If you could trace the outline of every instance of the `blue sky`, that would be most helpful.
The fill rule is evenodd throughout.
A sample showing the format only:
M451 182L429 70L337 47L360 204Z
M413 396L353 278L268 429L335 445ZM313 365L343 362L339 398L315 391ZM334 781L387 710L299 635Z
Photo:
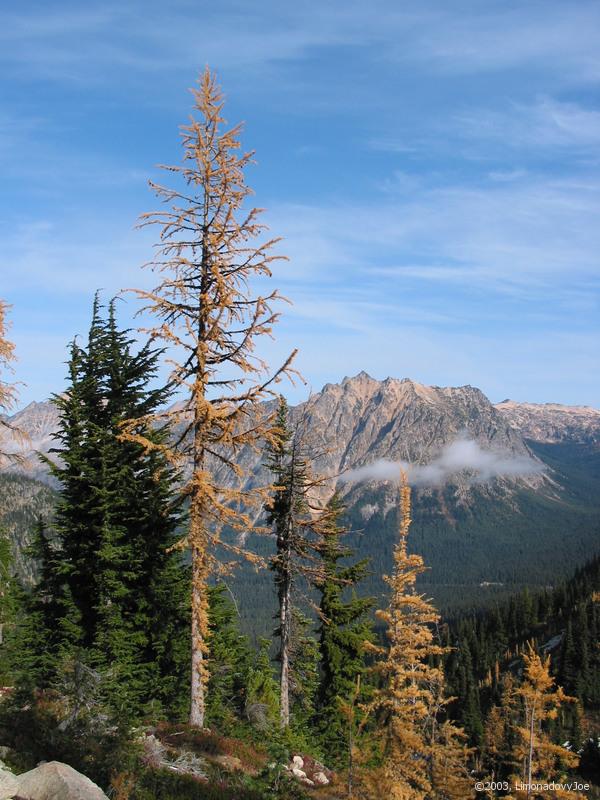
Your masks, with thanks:
M504 398L599 405L600 113L600 5L596 2L456 2L273 2L203 2L199 0L88 2L4 0L0 10L0 160L3 188L0 197L0 296L11 303L22 404L62 388L68 340L87 329L92 293L102 287L108 296L126 287L149 286L153 277L139 266L151 257L153 232L134 230L137 216L158 206L145 183L161 177L156 164L179 161L178 128L192 109L188 90L206 63L216 70L227 97L226 117L247 123L242 141L258 158L247 179L290 261L278 267L273 284L292 300L265 354L274 364L298 345L300 368L313 389L364 369L377 378L406 377L436 385L478 385L494 402ZM122 321L129 323L136 306L132 297L122 308ZM307 391L299 385L290 395L297 400Z

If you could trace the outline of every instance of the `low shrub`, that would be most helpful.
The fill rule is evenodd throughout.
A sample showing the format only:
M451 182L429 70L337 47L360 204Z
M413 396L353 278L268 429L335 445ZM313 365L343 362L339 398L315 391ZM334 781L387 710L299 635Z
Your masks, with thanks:
M46 693L35 698L22 707L10 698L0 705L0 741L16 753L10 765L19 773L33 768L41 761L57 760L68 764L105 789L109 785L113 775L134 767L139 758L139 747L132 743L129 728L113 722L101 715L83 714L65 724L60 699L50 693Z
M188 750L199 755L216 756L231 756L239 759L245 769L258 771L268 762L268 753L265 747L259 745L220 735L214 731L197 729L187 725L178 725L160 724L155 731L157 736L166 746Z
M211 783L185 775L179 774L167 769L148 769L137 777L135 788L130 796L130 800L267 800L267 795L259 789L249 788L242 786L232 786L230 782Z

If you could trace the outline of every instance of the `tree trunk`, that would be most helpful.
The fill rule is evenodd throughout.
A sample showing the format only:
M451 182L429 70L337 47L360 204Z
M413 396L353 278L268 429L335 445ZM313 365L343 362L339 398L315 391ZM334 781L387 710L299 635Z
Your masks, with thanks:
M527 798L530 798L531 794L532 770L533 751L534 741L535 706L536 705L532 705L531 711L530 734L527 771Z
M285 574L280 587L280 638L281 642L280 653L280 720L282 730L290 725L289 691L289 652L291 635L291 582L289 574Z
M190 725L200 728L204 727L205 707L205 684L204 677L206 669L204 661L204 651L205 645L203 631L203 614L206 602L206 588L203 564L205 560L197 547L192 547L192 574L191 633L192 648L191 661L191 690Z
M279 592L280 622L280 721L282 730L289 727L290 721L289 686L290 652L292 615L292 596L293 567L292 560L294 529L296 466L296 445L294 440L292 445L288 493L288 506L284 529L278 540L278 552L283 561L280 576Z
M194 439L192 488L190 505L189 532L189 543L191 551L192 569L191 594L191 642L192 646L190 724L196 727L204 727L205 709L206 702L205 697L208 674L206 665L208 626L208 602L207 585L209 569L208 538L205 526L205 493L203 468L205 460L204 445L206 419L202 411L204 396L205 377L202 371L196 381L195 392ZM199 342L203 333L203 321L199 327Z
M208 604L207 585L209 569L208 562L208 539L205 527L205 497L204 476L207 417L205 403L207 378L204 345L206 337L206 324L202 299L207 289L207 267L206 222L208 215L208 200L205 192L203 216L204 223L202 241L201 292L198 305L196 356L196 372L192 395L194 403L193 446L193 468L189 526L189 543L191 550L192 571L191 592L191 642L192 646L190 724L202 728L204 724L206 700L207 670L205 659L207 652L208 618Z

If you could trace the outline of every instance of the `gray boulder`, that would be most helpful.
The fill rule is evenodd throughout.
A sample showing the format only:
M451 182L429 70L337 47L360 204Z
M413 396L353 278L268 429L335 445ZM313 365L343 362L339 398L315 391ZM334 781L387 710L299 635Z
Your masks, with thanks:
M6 769L0 769L0 800L7 800L14 797L17 793L18 787L18 778Z
M14 797L19 800L109 800L102 790L88 778L67 765L60 762L53 761L45 763L26 773L17 777L17 787Z

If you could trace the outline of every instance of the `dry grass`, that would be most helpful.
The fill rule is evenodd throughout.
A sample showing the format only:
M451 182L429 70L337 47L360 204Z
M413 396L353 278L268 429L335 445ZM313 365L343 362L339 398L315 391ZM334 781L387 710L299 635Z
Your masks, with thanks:
M162 724L156 731L157 738L167 747L191 752L199 756L203 756L209 759L225 756L238 759L244 771L250 774L255 774L265 767L268 761L268 754L265 750L234 738L225 737L208 730L202 730L186 725L176 725Z

